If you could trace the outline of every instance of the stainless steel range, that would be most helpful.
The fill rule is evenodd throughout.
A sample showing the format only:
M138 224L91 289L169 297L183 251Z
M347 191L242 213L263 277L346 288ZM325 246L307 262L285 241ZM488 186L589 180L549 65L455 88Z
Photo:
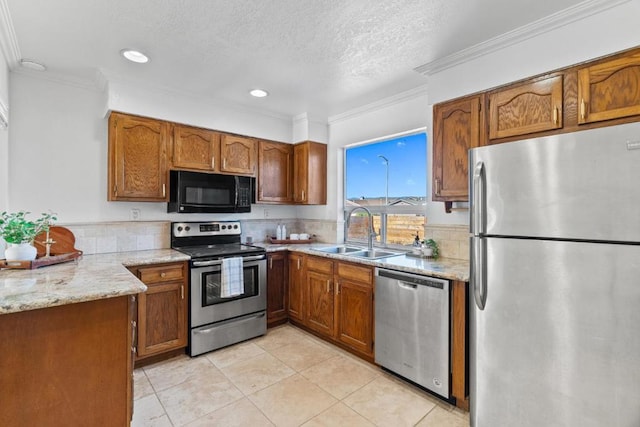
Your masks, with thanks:
M190 256L190 272L189 355L194 356L258 336L263 335L266 331L266 251L262 248L241 244L241 226L239 221L218 221L214 222L172 222L171 233L171 247Z

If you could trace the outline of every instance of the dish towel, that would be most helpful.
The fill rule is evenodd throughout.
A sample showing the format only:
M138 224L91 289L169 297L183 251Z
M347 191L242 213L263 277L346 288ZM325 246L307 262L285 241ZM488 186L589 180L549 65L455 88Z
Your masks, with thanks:
M237 296L244 293L243 262L243 257L231 257L229 258L223 258L222 263L222 269L221 280L222 284L220 292L220 297L225 298Z

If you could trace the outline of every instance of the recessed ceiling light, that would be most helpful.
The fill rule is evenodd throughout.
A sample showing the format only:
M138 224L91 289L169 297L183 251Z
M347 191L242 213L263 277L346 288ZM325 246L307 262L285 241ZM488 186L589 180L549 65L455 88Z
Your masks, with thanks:
M20 61L20 65L25 68L38 71L44 71L46 70L46 66L33 60L27 59L21 59Z
M262 98L260 97L265 97L269 95L270 94L266 91L261 89L254 89L249 92L252 96Z
M133 49L124 49L119 52L128 60L137 63L147 63L149 60L148 56L141 52Z

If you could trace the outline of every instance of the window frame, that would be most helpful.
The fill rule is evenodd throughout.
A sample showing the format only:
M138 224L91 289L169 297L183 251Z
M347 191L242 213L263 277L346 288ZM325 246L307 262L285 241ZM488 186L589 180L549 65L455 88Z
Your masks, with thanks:
M387 215L392 214L410 214L423 215L426 223L426 218L428 198L427 194L429 181L428 161L429 143L427 130L426 126L408 131L347 145L343 147L343 211L344 240L346 244L354 244L358 245L367 244L367 239L348 239L348 233L347 220L354 207L347 205L347 161L346 150L360 146L368 145L400 138L406 136L425 133L427 147L426 151L425 166L427 170L425 186L425 203L422 205L410 206L405 205L399 206L388 205L364 206L374 215L379 214L381 227L380 242L377 242L374 238L374 247L391 248L406 248L406 245L392 244L387 243ZM421 233L424 237L424 228Z

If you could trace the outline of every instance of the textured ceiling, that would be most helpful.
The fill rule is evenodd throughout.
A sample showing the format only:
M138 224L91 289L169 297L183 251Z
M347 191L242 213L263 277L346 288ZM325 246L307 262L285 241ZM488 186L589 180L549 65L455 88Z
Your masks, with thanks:
M319 117L333 115L426 84L426 78L412 69L578 4L580 0L392 0L380 1L358 0L84 0L0 0L6 2L21 56L45 63L51 73L77 79L92 79L98 69L107 75L159 86L288 115L307 113ZM118 53L124 47L137 48L149 54L152 60L146 65L129 64ZM272 95L262 99L251 98L246 92L255 86L268 90Z

